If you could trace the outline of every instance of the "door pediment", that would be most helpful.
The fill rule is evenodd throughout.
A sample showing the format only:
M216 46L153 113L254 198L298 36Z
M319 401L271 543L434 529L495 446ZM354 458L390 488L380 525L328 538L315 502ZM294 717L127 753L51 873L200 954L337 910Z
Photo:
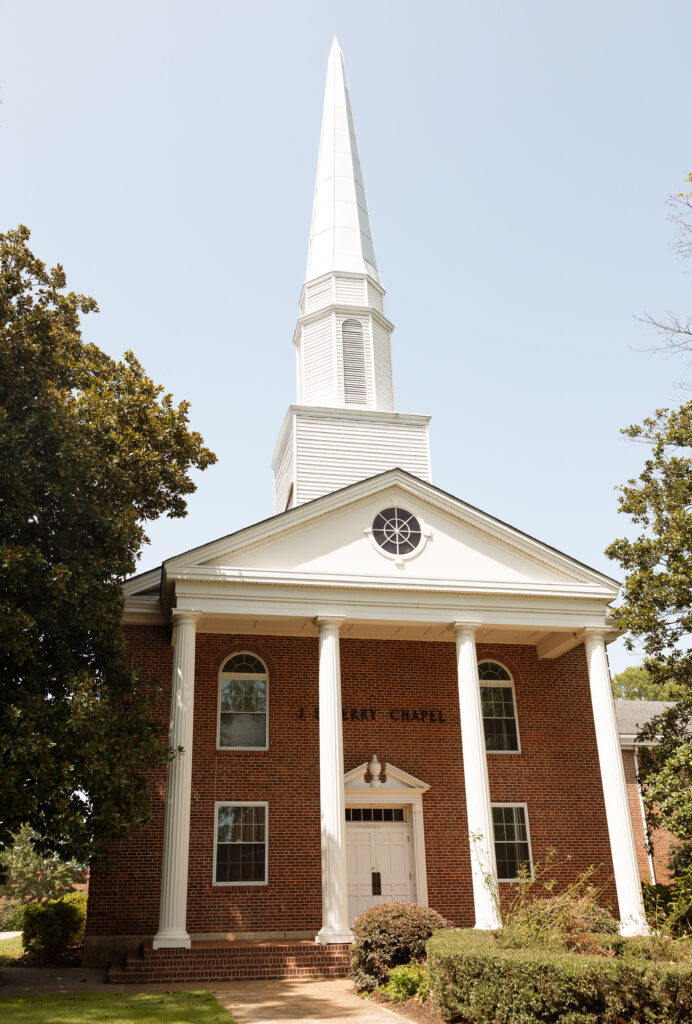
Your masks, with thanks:
M409 790L412 799L416 794L421 795L430 788L428 784L391 764L387 763L381 765L374 755L370 762L365 762L352 769L344 775L344 786L347 793L352 790L367 791L369 795L381 793L386 802L385 793L389 790ZM373 785L374 777L372 768L374 760L380 768L379 777L379 784Z

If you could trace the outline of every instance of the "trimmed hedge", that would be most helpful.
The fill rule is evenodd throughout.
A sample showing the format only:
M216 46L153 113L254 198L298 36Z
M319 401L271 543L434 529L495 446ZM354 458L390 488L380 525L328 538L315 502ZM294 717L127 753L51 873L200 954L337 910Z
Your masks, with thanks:
M23 949L40 957L53 957L65 952L70 946L78 946L83 942L86 918L87 894L83 892L72 892L57 900L50 900L43 903L27 904L24 909L24 928L22 936Z
M599 936L602 955L591 955L535 949L500 948L493 933L470 930L448 930L436 933L427 943L428 967L431 989L444 1020L460 1019L468 1024L593 1024L620 1019L630 1024L688 1024L692 1019L692 954L689 943L672 943L657 951L656 940L626 940L610 935ZM659 955L680 957L677 961L654 959Z
M351 976L358 991L371 991L385 984L392 968L424 957L426 941L436 929L445 928L449 923L435 911L430 908L408 903L392 903L375 906L367 910L356 919L352 928L354 939L351 951L352 967Z

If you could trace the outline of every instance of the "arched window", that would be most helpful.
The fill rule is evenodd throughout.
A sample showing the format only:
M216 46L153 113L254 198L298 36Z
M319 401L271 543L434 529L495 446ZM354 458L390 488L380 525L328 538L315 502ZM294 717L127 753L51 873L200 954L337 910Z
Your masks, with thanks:
M486 752L520 752L519 739L513 680L507 669L498 662L486 660L480 662L478 667L481 690L481 698L486 748Z
M268 677L266 666L259 658L247 652L233 654L226 662L220 671L218 746L223 749L267 749L268 744L267 721L267 699Z
M352 319L347 319L342 322L342 349L344 392L344 401L348 404L367 405L367 390L363 328L359 321Z

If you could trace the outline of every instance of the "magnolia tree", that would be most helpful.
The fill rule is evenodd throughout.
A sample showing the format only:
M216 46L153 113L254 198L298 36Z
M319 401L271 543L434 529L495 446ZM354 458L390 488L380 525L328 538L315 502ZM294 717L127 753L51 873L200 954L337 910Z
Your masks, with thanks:
M147 375L131 351L116 361L81 337L81 317L97 311L95 300L67 290L63 267L48 268L28 249L29 231L23 227L0 236L0 764L0 852L23 824L32 829L36 851L86 863L97 839L119 838L148 819L146 772L167 757L167 742L150 716L144 688L124 658L121 581L133 571L145 540L145 524L164 514L175 517L186 515L186 496L196 489L188 471L205 468L216 460L199 435L188 428L188 403L175 404Z

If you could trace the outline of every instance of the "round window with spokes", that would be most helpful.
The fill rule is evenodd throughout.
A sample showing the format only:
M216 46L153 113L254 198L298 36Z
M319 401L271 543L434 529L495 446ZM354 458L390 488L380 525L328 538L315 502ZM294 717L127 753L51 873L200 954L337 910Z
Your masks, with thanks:
M403 558L416 552L420 546L423 536L423 530L420 520L412 513L400 507L392 506L381 511L374 518L371 531L374 542L381 550L397 559Z

